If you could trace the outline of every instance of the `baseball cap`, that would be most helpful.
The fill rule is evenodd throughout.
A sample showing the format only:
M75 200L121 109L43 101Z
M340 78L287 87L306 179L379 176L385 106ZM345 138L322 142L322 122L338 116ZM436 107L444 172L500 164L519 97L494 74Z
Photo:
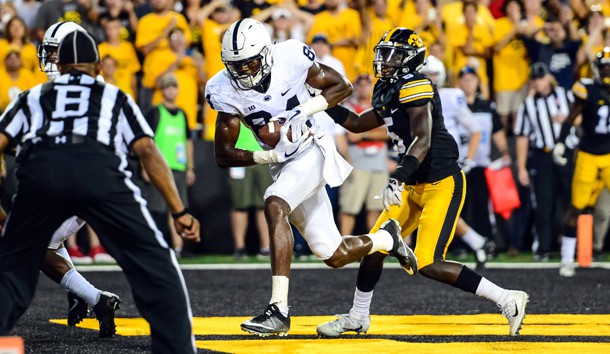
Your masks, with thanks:
M61 41L58 48L58 64L68 64L91 63L95 63L99 61L99 52L95 40L86 32L76 30L66 35Z
M170 86L178 86L178 84L176 76L172 73L167 73L162 76L159 80L159 87L160 89L164 89Z
M476 69L470 66L464 66L466 67L462 67L462 68L459 72L458 77L460 78L467 74L473 74L478 77L478 74Z
M284 8L278 8L278 9L274 11L271 17L272 17L272 20L276 20L282 17L288 19L292 18L292 15L289 10L288 10Z
M322 42L328 44L329 44L328 39L325 34L316 34L312 39L311 43Z
M531 65L531 69L530 78L533 79L538 79L543 77L550 73L546 64L542 62L537 62Z
M3 59L5 59L10 55L14 53L21 54L21 48L15 45L10 45L7 49L4 55Z

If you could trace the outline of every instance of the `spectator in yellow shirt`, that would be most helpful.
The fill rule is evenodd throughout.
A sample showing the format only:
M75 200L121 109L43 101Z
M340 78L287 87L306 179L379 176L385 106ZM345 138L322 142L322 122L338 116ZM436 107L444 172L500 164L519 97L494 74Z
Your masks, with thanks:
M0 69L0 108L3 112L10 102L18 96L22 91L30 89L37 84L34 76L30 71L23 68L20 48L16 47L9 47L4 56L4 68Z
M181 14L172 10L173 0L150 0L150 5L154 11L142 17L138 23L135 44L137 50L144 56L142 86L140 97L138 102L143 111L148 111L151 107L151 95L156 85L156 81L161 74L167 70L167 67L161 67L159 63L164 61L164 57L171 53L167 39L170 32L175 28L179 28L184 34L187 43L191 43L191 34L188 22Z
M23 67L33 73L39 71L39 66L36 47L29 41L28 30L24 21L19 17L15 16L8 21L5 27L5 38L0 40L0 57L4 58L9 48L13 46L19 48L23 65Z
M126 93L131 95L135 100L137 92L137 81L134 76L141 68L135 49L132 43L122 39L122 33L124 29L119 18L108 18L105 23L104 28L107 40L99 44L99 53L101 58L108 56L112 57L117 62L116 81L114 84Z
M464 14L464 24L454 26L447 39L451 55L449 59L451 67L452 78L456 78L459 69L465 66L471 66L475 67L480 75L481 83L481 94L486 100L489 96L489 80L487 76L487 68L486 61L490 56L493 39L490 33L488 26L477 22L477 6L476 2L464 2L463 6Z
M225 68L220 56L221 50L221 37L224 32L236 19L238 13L233 11L233 8L229 6L225 0L214 0L200 10L200 17L202 25L202 52L205 58L204 71L206 80ZM210 141L214 140L217 112L209 107L205 101L204 120L204 139Z
M527 86L530 71L526 47L518 35L525 30L527 25L522 17L523 9L520 0L506 0L501 9L507 16L496 20L494 32L494 43L493 72L494 78L493 87L496 104L496 110L504 126L511 128L509 122L513 122L519 107L527 95Z
M307 42L311 42L315 34L325 34L327 37L333 49L333 55L343 63L349 80L352 81L356 78L356 74L354 60L358 46L361 44L361 31L360 16L356 10L344 6L344 0L325 0L326 10L316 15L312 27L309 32Z
M441 18L436 9L430 0L414 0L414 12L410 13L404 11L399 21L400 26L414 30L420 37L427 48L438 42L443 43L444 35L443 37Z
M486 26L489 32L493 30L495 20L486 4L487 0L458 0L446 3L441 8L441 15L442 21L445 27L445 33L452 33L453 27L455 25L461 25L465 24L464 7L465 2L474 2L476 6L476 18L478 24Z

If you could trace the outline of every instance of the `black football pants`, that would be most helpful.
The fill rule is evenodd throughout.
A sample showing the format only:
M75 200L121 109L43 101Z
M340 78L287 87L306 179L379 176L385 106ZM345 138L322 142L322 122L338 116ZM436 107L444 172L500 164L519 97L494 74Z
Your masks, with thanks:
M195 351L191 325L191 311L185 283L173 252L169 249L146 207L145 201L125 170L127 162L109 149L97 143L41 148L30 153L17 168L18 190L0 244L0 336L8 334L18 319L30 305L34 295L43 258L53 233L66 218L76 215L87 221L98 234L102 244L122 268L131 286L136 306L151 328L151 348L154 353L191 353Z

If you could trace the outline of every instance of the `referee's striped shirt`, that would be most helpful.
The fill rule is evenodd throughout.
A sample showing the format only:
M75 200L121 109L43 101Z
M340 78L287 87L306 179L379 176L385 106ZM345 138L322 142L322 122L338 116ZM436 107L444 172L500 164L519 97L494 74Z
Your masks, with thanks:
M31 140L35 143L39 139L69 135L79 135L86 136L112 148L124 152L125 145L129 146L139 138L145 136L153 137L153 133L140 110L131 97L113 85L103 83L88 75L80 72L73 72L61 76L52 82L45 83L23 92L11 102L0 118L0 132L4 133L15 145Z
M514 130L515 135L529 137L531 147L551 152L561 132L561 124L552 120L554 116L559 115L568 116L570 104L573 100L573 96L562 87L556 87L548 96L544 97L538 94L532 96L528 96L519 108Z

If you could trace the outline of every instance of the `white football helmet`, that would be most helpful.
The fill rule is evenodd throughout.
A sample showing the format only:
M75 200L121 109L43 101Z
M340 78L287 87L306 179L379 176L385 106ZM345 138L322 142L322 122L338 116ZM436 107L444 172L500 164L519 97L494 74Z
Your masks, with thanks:
M422 73L429 75L438 75L438 77L434 83L438 87L443 87L446 79L446 71L443 62L439 59L433 56L428 56L426 62L424 66L421 70Z
M223 36L222 43L221 57L236 87L243 90L248 90L252 89L261 83L271 73L272 59L272 44L270 36L264 25L257 21L249 18L245 18L233 23Z
M43 40L38 47L38 54L40 70L45 72L50 80L54 80L60 74L56 64L57 58L57 50L62 39L68 34L77 30L85 32L87 31L77 23L65 21L67 22L59 22L52 25L48 28L44 35Z

